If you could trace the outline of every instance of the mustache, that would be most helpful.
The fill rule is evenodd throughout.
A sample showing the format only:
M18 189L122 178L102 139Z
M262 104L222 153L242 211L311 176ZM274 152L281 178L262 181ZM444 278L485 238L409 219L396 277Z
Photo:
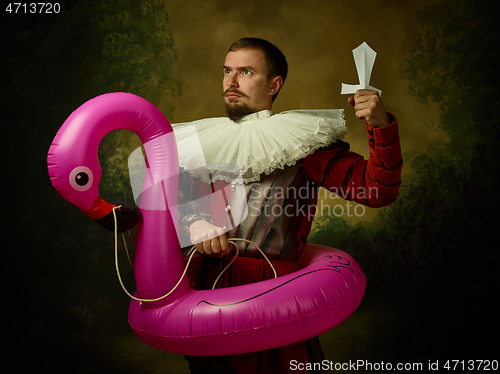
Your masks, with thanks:
M229 88L225 90L222 95L225 96L229 93L235 93L243 97L244 97L248 96L246 95L240 91L234 88Z

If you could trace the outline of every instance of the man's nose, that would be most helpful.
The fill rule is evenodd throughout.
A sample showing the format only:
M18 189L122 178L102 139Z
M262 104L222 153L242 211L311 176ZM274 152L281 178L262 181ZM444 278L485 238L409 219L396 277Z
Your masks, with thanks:
M239 87L237 77L235 75L231 75L227 78L226 85L228 88L233 87Z

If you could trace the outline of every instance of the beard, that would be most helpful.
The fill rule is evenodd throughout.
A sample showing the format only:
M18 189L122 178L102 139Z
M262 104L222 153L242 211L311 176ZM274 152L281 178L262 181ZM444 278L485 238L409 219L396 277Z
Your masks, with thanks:
M254 113L254 110L251 108L245 103L237 104L239 103L231 102L226 102L225 105L226 113L229 118L230 119L234 122L236 122L245 116Z
M255 112L255 110L251 108L245 103L240 103L238 104L236 100L229 100L229 102L225 101L225 107L227 116L234 122L236 122L245 116L251 114ZM248 96L238 90L234 88L230 88L224 91L223 96L230 92L236 93L244 98Z

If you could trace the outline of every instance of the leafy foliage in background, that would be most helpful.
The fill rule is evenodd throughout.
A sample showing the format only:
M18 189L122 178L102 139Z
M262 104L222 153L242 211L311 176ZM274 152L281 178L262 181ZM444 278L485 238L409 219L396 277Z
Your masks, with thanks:
M409 60L403 71L403 75L409 80L409 92L422 102L426 103L430 100L439 104L440 120L436 127L446 132L451 140L449 145L463 162L460 166L464 169L475 151L475 146L478 142L491 143L498 131L493 127L498 123L498 112L499 104L494 91L498 82L497 66L500 52L496 46L499 42L499 35L496 29L494 2L487 0L473 2L454 0L426 6L416 16L416 36L414 40L415 47Z

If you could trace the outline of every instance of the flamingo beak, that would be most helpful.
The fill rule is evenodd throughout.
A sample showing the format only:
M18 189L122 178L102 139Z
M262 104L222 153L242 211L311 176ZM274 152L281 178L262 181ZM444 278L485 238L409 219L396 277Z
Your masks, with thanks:
M118 232L124 232L137 225L143 218L141 211L135 207L134 209L118 207L104 200L101 196L96 196L93 206L89 209L83 211L86 215L102 226L111 231L114 231L115 227L115 220L113 212L113 208L115 210L116 218L116 224Z
M140 210L136 208L132 209L119 207L120 208L115 209L116 217L116 226L119 233L127 231L137 225L144 218ZM98 223L102 226L111 231L115 231L115 219L112 211L106 215L98 219L93 220Z

